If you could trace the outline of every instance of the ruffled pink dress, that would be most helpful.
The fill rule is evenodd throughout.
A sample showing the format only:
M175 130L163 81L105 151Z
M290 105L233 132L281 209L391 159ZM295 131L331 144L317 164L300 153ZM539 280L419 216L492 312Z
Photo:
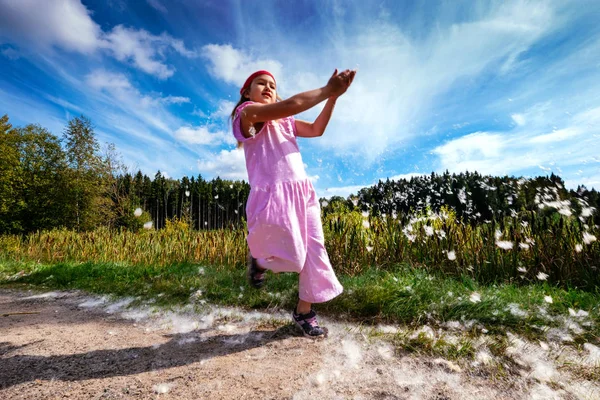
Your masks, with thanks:
M335 275L325 248L320 207L314 187L307 176L297 143L295 120L291 117L265 122L260 131L250 138L245 138L241 130L240 115L251 102L246 102L238 107L233 122L233 134L238 141L243 143L247 170L251 189L247 203L246 210L248 233L247 241L252 255L257 258L260 265L274 272L299 272L299 296L301 300L312 303L325 302L332 299L344 290Z

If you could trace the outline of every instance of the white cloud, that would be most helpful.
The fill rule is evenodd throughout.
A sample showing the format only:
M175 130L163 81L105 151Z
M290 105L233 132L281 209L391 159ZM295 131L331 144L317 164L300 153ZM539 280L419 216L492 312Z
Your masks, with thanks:
M224 143L235 144L235 141L232 135L222 131L211 131L208 126L193 127L185 126L178 128L175 132L175 137L180 140L187 143L192 144L216 146Z
M334 187L320 188L316 188L316 191L319 197L329 198L333 196L340 196L346 198L352 194L356 194L360 190L371 185L353 185L351 186Z
M323 146L329 147L337 144L346 152L355 153L360 147L373 162L383 152L398 147L415 136L420 130L419 121L431 110L438 98L462 80L477 76L486 70L502 68L508 72L516 56L526 49L552 27L553 15L549 7L516 3L492 9L473 21L440 26L422 41L414 40L397 27L385 23L362 29L352 41L355 45L345 47L342 59L353 59L360 65L354 84L336 110L335 130L324 136Z
M204 176L211 178L218 176L223 179L240 180L248 180L245 161L244 153L242 149L236 149L232 150L223 150L217 154L207 153L202 160L198 160L198 171Z
M178 96L156 97L148 95L146 95L140 98L140 105L145 108L154 106L155 107L165 105L170 105L175 104L177 105L190 102L190 98Z
M243 51L235 49L230 45L209 44L202 47L202 55L209 61L208 70L213 76L226 82L240 87L251 73L263 69L269 70L275 77L278 82L283 77L283 68L280 62L274 60L257 58Z
M205 111L198 109L196 109L190 114L195 115L201 118L208 118L208 114L204 112Z
M511 115L511 117L516 124L520 126L525 125L525 117L521 114L515 114Z
M106 36L112 45L109 48L112 52L117 60L122 61L130 61L141 70L164 79L174 75L174 69L155 59L156 51L152 46L152 40L147 40L148 35L141 31L130 30L121 26L117 26Z
M526 171L537 171L541 168L546 173L552 171L562 176L567 174L570 187L579 181L595 184L600 178L600 168L598 168L597 150L600 146L600 135L597 130L597 122L600 112L598 108L583 111L572 116L568 115L559 120L549 121L540 115L561 115L558 111L545 102L543 105L534 105L526 114L530 115L523 126L517 126L510 131L503 133L478 132L457 138L437 147L431 152L440 158L437 170L448 170L452 172L475 171L485 174L498 175L522 173ZM561 126L549 133L545 130L551 121ZM590 168L585 168L585 176L582 170L576 179L574 169L589 164Z
M24 0L18 1L0 0L1 11L0 16L0 37L4 37L23 46L41 49L56 47L69 51L90 54L105 50L114 56L117 60L130 63L140 70L163 79L173 76L175 69L165 64L164 58L167 51L171 49L185 57L191 58L197 55L195 51L187 49L182 41L174 38L167 34L153 35L143 29L137 30L118 25L108 32L104 32L100 26L94 22L87 8L78 0L64 0L44 1Z
M46 99L67 109L82 112L91 104L93 108L102 110L100 114L91 115L94 125L98 127L96 132L99 141L115 143L126 164L132 169L139 169L153 177L157 170L168 171L179 178L183 174L189 174L197 169L197 158L203 149L194 149L187 145L183 145L174 140L176 128L181 126L185 123L166 109L167 105L185 100L176 96L162 97L141 93L125 75L103 70L96 70L89 74L83 82L74 82L72 85L83 92L86 103L70 102L61 97L45 95ZM33 101L28 94L19 99L14 95L0 90L0 106L4 104L11 117L34 123L40 123L56 134L60 134L66 124L66 118L47 117L48 114L60 114L45 102ZM219 143L233 143L233 135L221 132L211 126L206 128L217 133ZM44 116L43 120L32 118L32 116Z
M113 73L108 71L102 70L96 70L89 74L86 78L88 85L93 88L98 90L102 90L106 89L112 92L123 90L133 90L133 88L126 76L120 73Z
M530 143L547 143L564 141L575 137L584 132L575 127L568 127L568 128L557 130L553 132L548 134L544 134L536 136L530 139Z
M485 132L476 132L453 140L435 148L432 153L439 155L442 165L453 166L453 169L475 160L498 159L502 150L506 146L506 141L501 135Z
M517 129L523 129L523 127L535 127L538 129L549 129L553 127L552 125L556 115L554 114L556 111L551 100L539 102L530 106L524 111L512 114L511 118L517 125Z
M25 0L16 1L10 0L0 0L0 36L11 38L20 43L33 43L37 46L57 46L66 50L88 54L96 51L101 41L102 29L92 19L88 10L79 0L61 0L47 1Z
M599 191L600 187L600 172L597 168L595 177L584 178L570 179L565 180L565 186L568 188L575 188L579 185L584 185L588 189L594 188Z

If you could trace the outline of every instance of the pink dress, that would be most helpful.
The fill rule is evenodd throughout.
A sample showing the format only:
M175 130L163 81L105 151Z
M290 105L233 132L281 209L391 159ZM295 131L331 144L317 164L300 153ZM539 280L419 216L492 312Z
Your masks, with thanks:
M335 275L325 249L319 202L313 186L306 173L296 140L295 119L291 117L265 122L261 130L252 137L246 139L241 131L240 112L252 102L246 102L239 106L233 121L233 132L236 139L243 143L248 174L251 189L246 208L248 231L247 241L252 255L258 259L260 265L274 272L299 272L299 296L301 300L312 303L324 302L333 299L344 290Z

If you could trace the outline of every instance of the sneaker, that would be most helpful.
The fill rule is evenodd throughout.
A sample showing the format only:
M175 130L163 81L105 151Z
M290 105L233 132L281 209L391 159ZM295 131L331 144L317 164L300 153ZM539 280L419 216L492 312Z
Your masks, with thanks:
M249 255L247 265L247 276L249 284L257 289L262 287L264 283L266 270L258 266L257 261L250 253Z
M317 321L315 310L311 310L308 314L297 314L295 309L292 314L293 319L296 325L302 329L304 336L312 338L317 338L324 337L326 333L324 329L320 327Z

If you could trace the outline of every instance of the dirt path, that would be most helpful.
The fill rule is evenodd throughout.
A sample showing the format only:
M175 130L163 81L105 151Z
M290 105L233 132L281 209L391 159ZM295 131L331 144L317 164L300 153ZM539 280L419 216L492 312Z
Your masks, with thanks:
M131 299L113 302L79 292L60 292L38 293L0 288L0 314L16 312L40 312L35 314L0 317L0 398L7 399L288 399L556 399L600 398L598 386L588 382L570 382L564 374L546 380L530 372L492 381L484 373L474 373L447 361L394 352L387 344L365 336L357 327L329 321L330 338L316 342L300 336L291 325L281 325L288 316L280 312L262 313L204 306L202 313L186 307L174 311L156 310L151 304L135 308L127 307Z

